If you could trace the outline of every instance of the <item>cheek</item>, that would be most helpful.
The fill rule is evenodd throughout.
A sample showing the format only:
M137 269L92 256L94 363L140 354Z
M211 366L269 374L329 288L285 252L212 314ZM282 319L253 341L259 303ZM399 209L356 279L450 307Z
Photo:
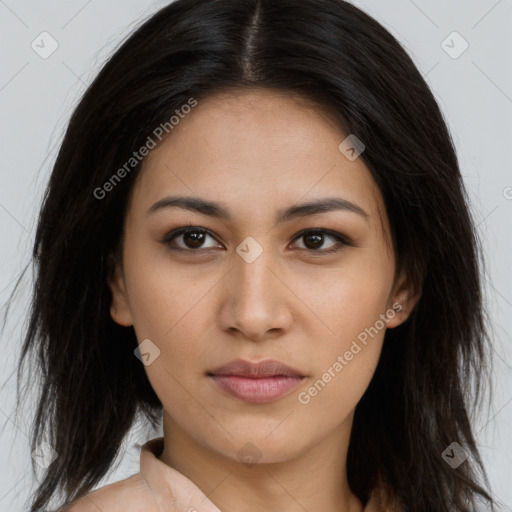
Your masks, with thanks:
M315 339L315 349L311 359L314 363L314 373L299 399L299 403L311 410L318 410L318 414L327 416L334 422L341 420L355 408L370 382L379 360L386 328L385 319L391 319L386 307L393 277L390 265L379 265L361 258L341 270L339 269L321 278L321 286L310 286L306 295L312 300L308 305L322 321L310 336ZM316 422L312 414L311 422Z
M322 353L317 362L317 369L304 391L312 399L299 400L300 403L311 402L315 399L317 405L331 401L335 398L352 407L355 406L369 384L379 360L385 329L380 331L376 330L365 336L364 342L357 338L348 338L335 345L330 345L326 348L318 347L318 352Z
M212 292L217 278L216 274L199 269L185 271L162 252L156 255L149 251L145 252L134 247L131 254L131 260L126 262L128 293L134 326L139 340L146 338L154 339L164 349L172 339L184 340L196 337L208 320L203 310L208 303L208 294Z
M340 351L361 333L375 325L381 315L386 313L388 297L392 286L393 274L390 265L379 265L371 259L358 254L344 263L343 267L319 274L312 279L301 278L297 282L297 294L304 298L310 310L323 324L315 322L322 329L320 338L327 345L335 345Z
M159 355L145 370L152 387L170 416L187 431L190 427L186 427L188 419L197 419L205 413L199 405L201 392L197 388L197 384L204 376L205 367L202 358L205 343L212 337L205 334L206 330L212 327L205 315L201 315L201 297L205 295L196 286L195 290L174 275L171 281L161 275L159 279L150 273L145 281L139 281L144 287L137 287L137 293L132 305L135 332L139 342L148 338L158 347Z
M359 337L350 335L344 332L337 343L318 345L315 352L315 373L298 393L297 400L303 421L309 431L315 432L317 436L323 437L341 425L353 412L369 385L379 361L385 330L373 330L366 328ZM353 328L353 333L359 330Z
M207 333L212 328L211 315L206 314L204 309L208 302L208 290L214 285L200 280L190 281L190 273L185 274L174 269L169 264L163 265L134 248L125 262L128 292L133 320L133 326L139 343L148 338L158 348L158 356L145 369L153 389L162 402L165 409L171 412L183 411L178 414L198 414L186 390L190 390L197 394L194 386L198 379L203 377L205 366L200 364L204 347L213 337Z

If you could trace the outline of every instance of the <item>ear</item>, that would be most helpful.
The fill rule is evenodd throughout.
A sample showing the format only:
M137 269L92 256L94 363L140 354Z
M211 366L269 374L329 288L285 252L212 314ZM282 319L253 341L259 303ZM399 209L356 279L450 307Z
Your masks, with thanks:
M129 305L123 271L121 264L111 255L111 269L108 280L108 285L112 295L110 310L111 317L117 324L127 327L133 325L133 321Z
M405 322L408 318L421 295L421 291L415 291L404 270L402 270L394 286L388 302L388 307L387 311L394 311L394 316L392 316L387 313L386 314L388 318L387 324L387 328L393 328L398 326Z

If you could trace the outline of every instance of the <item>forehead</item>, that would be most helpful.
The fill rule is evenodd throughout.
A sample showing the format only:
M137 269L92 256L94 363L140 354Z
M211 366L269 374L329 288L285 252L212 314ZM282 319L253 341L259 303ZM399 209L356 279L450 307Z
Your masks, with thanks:
M284 206L306 200L329 196L340 196L359 205L369 213L372 222L382 223L385 212L382 197L369 171L360 157L351 162L339 149L340 143L347 137L336 118L320 105L298 95L266 90L242 90L215 94L203 99L187 114L182 116L167 138L146 157L135 185L134 196L138 205L149 206L166 195L185 194L214 200L226 204L235 216L252 216L265 209L271 215Z

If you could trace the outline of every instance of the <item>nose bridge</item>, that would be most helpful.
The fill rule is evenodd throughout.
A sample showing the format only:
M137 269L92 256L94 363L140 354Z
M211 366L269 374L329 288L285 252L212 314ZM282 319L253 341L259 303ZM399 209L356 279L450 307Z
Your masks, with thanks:
M234 262L234 267L229 275L230 282L228 288L230 296L228 301L231 305L230 314L230 327L235 327L253 339L260 338L271 329L284 328L287 317L284 303L283 286L271 270L276 267L274 254L272 250L264 247L264 244L253 239L245 240L238 247Z
M238 302L251 302L253 307L256 307L264 302L264 299L269 299L272 292L272 287L275 291L275 275L268 269L274 267L272 250L264 245L261 238L259 243L254 238L249 237L241 243L237 249L237 255L235 259L235 267L232 271Z

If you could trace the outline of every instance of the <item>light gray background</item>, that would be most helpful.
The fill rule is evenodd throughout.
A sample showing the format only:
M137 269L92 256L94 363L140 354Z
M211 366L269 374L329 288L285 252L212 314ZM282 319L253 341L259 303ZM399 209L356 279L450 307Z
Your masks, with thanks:
M487 298L494 330L495 390L490 409L475 419L479 443L496 497L504 503L503 510L511 511L512 502L512 352L510 340L512 329L511 227L512 205L512 76L511 65L512 39L512 0L389 0L353 0L356 4L378 19L405 45L436 95L454 137L462 169L486 252L488 265ZM167 3L147 0L66 0L56 1L0 0L0 106L1 110L0 219L0 307L7 300L16 278L29 259L40 200L72 109L109 54L141 21ZM16 424L13 416L15 393L15 365L27 316L30 281L30 272L17 297L2 338L0 421L0 512L27 511L25 501L36 484L30 471L29 426L33 405L27 402L24 414ZM101 485L122 479L138 471L138 444L159 434L138 424L126 442L127 453L119 465ZM50 33L60 46L49 58L43 60L30 46L43 31ZM444 49L455 55L463 49L464 42L449 34L456 30L470 46L457 58L452 58Z

